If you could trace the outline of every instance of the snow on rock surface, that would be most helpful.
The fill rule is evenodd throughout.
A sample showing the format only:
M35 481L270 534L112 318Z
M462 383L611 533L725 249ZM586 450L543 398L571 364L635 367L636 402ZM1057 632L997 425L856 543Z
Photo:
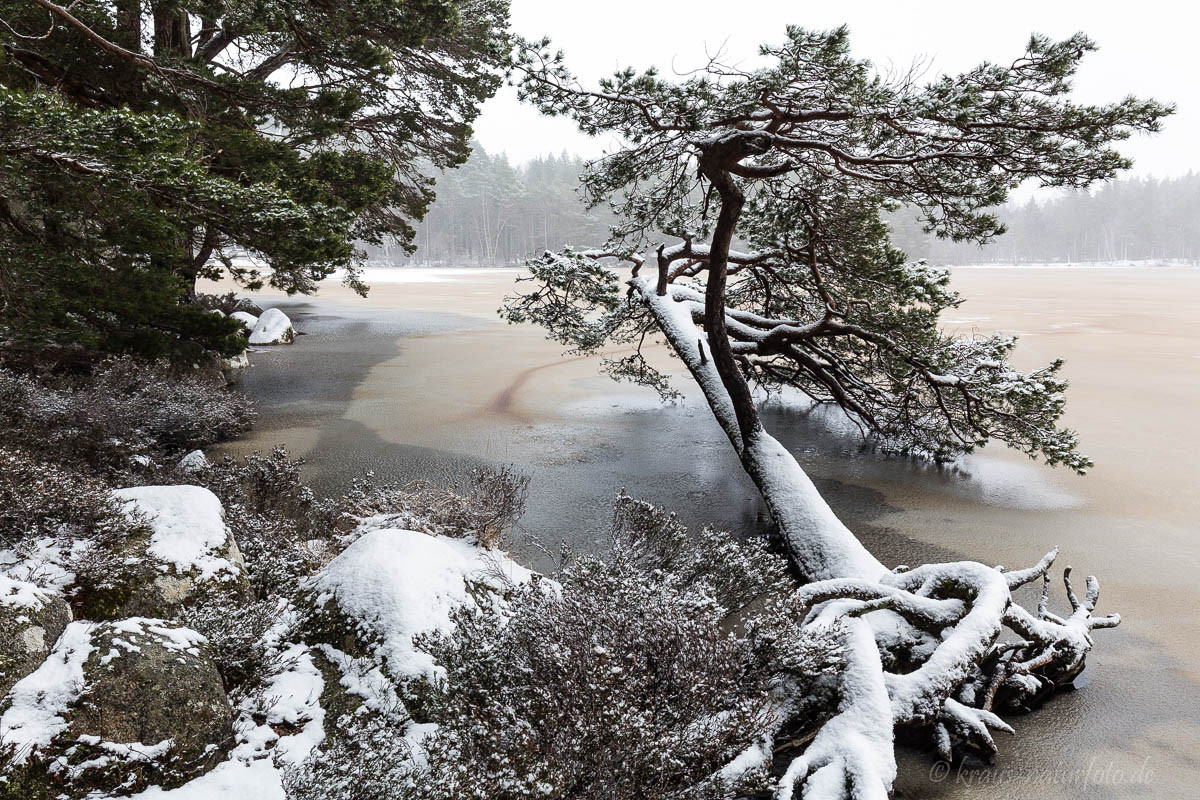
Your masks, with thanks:
M474 602L468 589L471 583L499 588L504 581L524 582L533 574L498 551L485 550L467 540L403 530L385 528L368 531L311 580L318 606L333 600L342 612L376 636L388 671L398 679L436 677L438 670L431 656L415 648L413 638L419 633L450 628L450 613L454 608Z
M224 578L235 579L242 575L242 564L224 521L224 513L219 499L205 487L186 485L134 487L114 491L112 497L127 504L129 510L139 512L148 519L153 530L147 552L164 565L172 565L179 574L196 572L199 581Z
M250 332L249 343L255 345L289 344L294 340L295 333L290 320L285 313L278 309L272 308L263 312Z
M44 661L53 645L73 616L63 597L31 583L0 574L0 696L8 692L15 683L37 669Z
M80 621L67 625L53 650L40 667L16 683L8 695L9 706L0 718L0 741L14 748L13 762L23 764L34 750L48 746L54 738L68 727L67 713L84 688L84 665L94 648L90 636L93 623Z
M235 311L228 316L241 322L248 331L252 331L259 321L259 317L244 311Z
M181 458L177 466L181 469L189 472L200 471L212 466L202 451L198 449L188 453Z

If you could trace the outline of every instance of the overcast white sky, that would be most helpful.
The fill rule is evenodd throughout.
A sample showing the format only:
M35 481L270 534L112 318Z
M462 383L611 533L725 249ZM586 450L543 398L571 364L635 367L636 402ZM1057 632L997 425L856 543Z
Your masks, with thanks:
M1131 93L1176 103L1178 108L1158 136L1133 138L1122 149L1135 160L1134 172L1168 176L1200 169L1200 71L1196 68L1199 14L1188 0L1091 1L1075 0L926 0L922 1L834 0L606 0L512 0L513 29L531 38L547 35L565 52L572 70L587 82L625 65L683 71L703 64L706 52L725 47L727 62L753 59L758 43L780 41L787 23L820 30L848 23L855 54L882 67L907 67L916 57L931 63L928 74L962 71L985 59L1007 63L1020 54L1030 33L1037 31L1059 39L1081 30L1098 42L1100 50L1086 57L1076 83L1078 99L1090 102L1112 101ZM591 157L600 154L607 144L581 135L568 120L544 118L516 101L513 90L506 88L485 106L476 128L476 137L488 152L506 152L515 164L539 155L567 151Z

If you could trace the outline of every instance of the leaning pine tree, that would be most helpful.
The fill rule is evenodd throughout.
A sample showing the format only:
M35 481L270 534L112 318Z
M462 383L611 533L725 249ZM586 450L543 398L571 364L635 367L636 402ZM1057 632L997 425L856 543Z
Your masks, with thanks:
M887 569L838 519L793 457L761 424L752 387L797 389L818 403L836 404L887 448L947 460L994 439L1083 473L1089 465L1072 432L1057 426L1064 407L1060 362L1026 374L1008 364L1013 338L950 338L938 329L939 313L960 303L944 272L911 262L890 245L883 213L901 203L921 210L929 230L959 240L987 241L1003 228L987 211L1026 179L1057 187L1084 187L1130 166L1111 146L1136 131L1154 131L1171 107L1132 98L1099 107L1070 102L1071 77L1092 43L1080 34L1059 43L1034 36L1023 56L1008 65L989 64L921 85L911 76L887 79L849 55L846 29L818 33L791 27L782 46L761 49L770 65L749 71L713 62L680 82L667 81L654 72L622 71L590 90L579 84L545 42L525 45L513 59L513 76L525 98L547 113L572 117L586 134L617 134L624 146L590 165L581 182L592 203L611 202L622 221L602 249L548 253L530 264L535 289L506 302L508 320L541 324L552 337L585 354L612 344L633 344L634 355L606 361L612 373L671 393L665 378L642 357L646 337L661 335L690 372L769 508L789 557L807 582L797 593L797 624L834 626L843 640L843 659L825 720L808 745L779 772L778 797L886 798L895 779L894 730L927 730L942 757L992 757L997 748L988 729L1011 730L994 712L1029 708L1080 674L1094 629L1117 625L1118 616L1093 617L1099 584L1090 576L1081 599L1064 576L1073 614L1060 618L1046 607L1052 551L1029 569L1008 571L972 561ZM775 730L792 731L801 699L778 692ZM1033 613L1012 602L1012 590L1035 581L1043 581L1043 600ZM616 269L621 261L633 264L628 279Z

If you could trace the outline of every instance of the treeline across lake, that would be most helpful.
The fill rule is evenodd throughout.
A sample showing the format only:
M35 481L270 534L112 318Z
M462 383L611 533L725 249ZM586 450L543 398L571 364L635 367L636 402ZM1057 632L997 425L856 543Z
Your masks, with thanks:
M1170 179L1136 178L1115 181L1088 192L1068 192L1052 199L1005 205L996 212L1009 228L1006 233L985 246L941 240L924 233L916 216L901 209L893 218L893 241L913 259L924 258L935 264L1120 262L1131 261L1200 263L1200 176L1190 172L1184 176Z
M590 246L605 242L614 219L605 206L589 211L578 194L579 178L584 169L585 160L565 153L537 159L515 168L503 154L491 155L476 143L467 163L439 176L436 187L437 199L418 228L414 241L418 249L410 258L397 246L366 247L370 261L383 264L437 266L496 266L519 263L548 249L559 249L565 245Z
M913 259L923 258L935 264L1117 262L1123 261L1200 262L1200 175L1192 173L1172 179L1138 178L1116 181L1087 192L1066 192L1056 197L1006 205L995 211L1008 227L1007 233L985 246L941 240L924 232L916 215L904 208L892 215L893 241ZM536 159L523 166L512 166L504 155L491 155L476 143L467 164L439 176L436 201L417 230L415 254L408 256L394 244L367 248L369 260L378 264L433 266L497 266L517 264L548 249L592 247L604 243L613 219L607 208L587 209L576 191L585 160L566 154Z

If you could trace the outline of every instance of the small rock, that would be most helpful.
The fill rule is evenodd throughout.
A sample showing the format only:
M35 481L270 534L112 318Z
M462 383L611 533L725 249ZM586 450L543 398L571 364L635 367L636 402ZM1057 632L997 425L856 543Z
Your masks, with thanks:
M233 385L241 382L250 366L246 350L235 356L221 359L219 364L222 375L227 385Z
M251 331L249 337L249 344L257 345L291 344L295 336L295 332L289 319L286 314L278 309L272 308L263 312Z
M211 465L202 450L197 449L188 453L181 458L177 466L182 470L189 472L198 472L208 469Z

